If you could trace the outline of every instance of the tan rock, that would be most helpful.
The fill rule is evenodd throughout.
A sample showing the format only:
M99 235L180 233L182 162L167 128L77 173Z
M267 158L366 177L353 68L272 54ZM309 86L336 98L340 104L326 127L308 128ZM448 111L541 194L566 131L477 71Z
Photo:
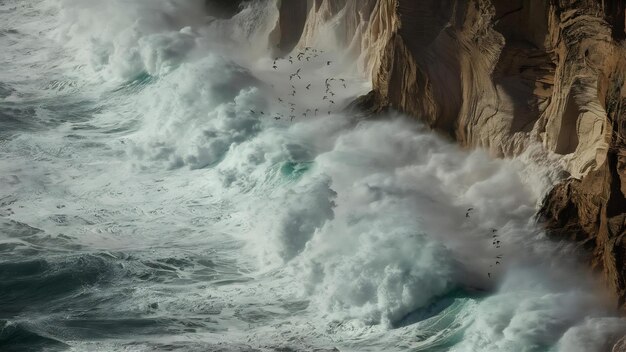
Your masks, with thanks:
M350 48L349 54L357 58L361 72L372 79L373 91L357 101L370 111L381 111L390 107L406 112L467 147L484 147L497 157L515 156L538 143L549 153L559 156L571 178L556 186L546 199L542 213L554 235L577 241L589 252L592 266L602 273L621 306L626 306L626 140L626 75L625 16L626 2L618 0L283 0L281 4L307 10L303 22L281 20L281 33L287 33L286 26L301 34L296 46L316 46L319 42L318 35L334 35L337 46Z

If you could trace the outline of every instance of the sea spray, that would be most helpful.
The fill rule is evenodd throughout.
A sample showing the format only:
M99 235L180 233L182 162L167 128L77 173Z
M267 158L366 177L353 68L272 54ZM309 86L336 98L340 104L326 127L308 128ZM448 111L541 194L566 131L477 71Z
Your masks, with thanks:
M625 327L622 319L615 318L594 278L578 267L572 246L547 241L534 214L544 191L560 176L550 156L537 151L513 160L493 160L484 151L465 151L421 126L414 118L391 112L373 120L358 120L343 108L371 88L367 77L360 77L350 54L320 50L337 45L330 34L321 35L318 56L297 60L298 50L277 59L270 50L278 13L275 1L254 1L231 19L218 19L204 12L203 1L36 1L29 5L10 0L1 5L3 41L11 54L2 77L2 113L29 112L11 119L11 132L0 145L0 216L3 286L10 292L22 292L4 302L3 327L34 338L20 341L13 335L0 336L2 347L24 342L24 347L70 345L74 350L245 349L300 349L459 351L598 351ZM332 20L322 32L333 32Z

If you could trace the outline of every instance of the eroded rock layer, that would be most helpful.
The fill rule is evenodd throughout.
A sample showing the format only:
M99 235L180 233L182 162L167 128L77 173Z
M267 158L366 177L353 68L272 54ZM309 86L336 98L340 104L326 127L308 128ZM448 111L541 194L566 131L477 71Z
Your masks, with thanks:
M308 8L299 46L315 45L317 35L327 23L333 22L338 43L350 47L360 61L363 72L371 76L374 90L361 101L374 111L392 107L413 115L465 146L486 148L495 156L512 156L523 152L529 145L539 143L549 152L559 155L571 178L555 188L548 197L542 213L553 233L580 241L593 255L593 266L602 271L622 306L626 297L625 247L624 200L624 126L626 119L624 80L626 61L624 1L510 0L301 0Z
M318 33L326 35L330 23L338 45L350 48L350 53L358 58L361 71L372 78L373 91L358 102L372 112L392 107L412 115L467 147L482 147L499 157L519 155L530 146L540 144L548 153L558 156L570 177L555 187L546 198L541 214L553 236L578 242L589 254L591 265L603 275L621 307L626 308L626 77L625 11L626 1L620 0L292 0L292 6L301 6L307 10L297 46L315 45Z

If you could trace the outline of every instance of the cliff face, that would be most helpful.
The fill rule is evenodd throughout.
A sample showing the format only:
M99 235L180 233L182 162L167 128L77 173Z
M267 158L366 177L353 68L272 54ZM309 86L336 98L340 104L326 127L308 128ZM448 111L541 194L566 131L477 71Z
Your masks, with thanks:
M537 0L499 1L476 0L426 1L396 0L400 28L388 45L385 58L374 80L377 99L381 104L388 104L422 118L433 127L450 135L463 145L488 148L495 156L511 156L519 153L532 142L539 141L550 151L563 156L568 171L578 178L605 163L610 138L611 121L607 117L609 95L616 90L621 94L623 49L613 36L611 25L606 22L599 6L591 2L587 4Z
M560 156L571 178L555 187L546 199L542 214L554 237L576 240L589 251L592 266L603 274L609 287L616 295L621 308L626 304L626 198L626 151L624 143L626 118L624 81L626 51L623 44L624 3L586 1L450 1L444 4L439 2L397 0L400 28L388 46L386 55L374 80L376 100L383 105L389 105L418 116L434 128L447 133L463 145L485 147L497 156L517 155L533 143L541 143L545 149ZM417 16L438 19L425 23L413 20Z
M566 238L577 242L588 251L592 267L602 273L608 286L615 294L620 307L626 308L626 147L626 93L624 82L626 71L626 52L624 42L625 1L507 0L473 0L427 1L395 0L396 9L394 21L398 23L388 42L374 80L374 90L370 97L378 107L390 106L412 114L466 146L487 148L496 156L512 156L520 153L533 143L541 143L546 150L559 156L571 177L554 188L547 197L541 213L551 234L556 238Z
M548 153L558 158L571 177L555 186L546 197L540 214L553 238L575 241L587 253L591 267L601 273L621 308L626 307L626 0L274 0L280 15L272 37L277 53L286 53L297 47L328 45L328 38L334 38L335 46L355 58L362 73L372 79L373 90L355 103L362 108L375 112L393 108L412 115L466 147L483 147L498 157L517 156L532 145L540 145ZM623 350L626 344L623 340L614 350ZM324 43L317 39L324 35Z
M551 234L556 238L565 238L578 242L589 254L591 265L602 273L621 307L626 307L626 147L626 89L625 1L615 0L295 0L307 9L306 21L297 30L301 35L297 46L315 46L318 33L328 34L326 27L330 22L338 45L350 48L350 54L358 58L360 69L372 78L373 91L359 103L371 111L378 111L391 107L412 115L467 147L483 147L498 157L515 156L534 144L541 144L545 150L559 157L571 177L554 188L547 197L541 213Z

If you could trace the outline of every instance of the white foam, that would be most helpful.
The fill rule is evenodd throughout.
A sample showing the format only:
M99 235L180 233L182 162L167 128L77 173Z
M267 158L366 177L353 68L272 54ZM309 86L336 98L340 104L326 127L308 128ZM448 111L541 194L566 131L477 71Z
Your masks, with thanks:
M547 242L534 220L537 203L556 177L554 161L534 149L518 160L492 160L482 151L465 151L431 133L411 119L393 113L380 120L357 123L340 111L357 95L366 92L370 84L352 75L351 62L337 65L351 74L340 72L324 63L342 56L327 53L311 64L279 60L276 71L268 52L269 34L276 23L276 2L255 2L231 20L217 20L202 12L202 1L114 1L62 0L50 2L60 9L61 25L53 31L54 37L75 56L61 66L83 74L82 81L101 100L102 108L89 122L91 129L73 131L73 122L39 135L24 134L3 147L2 166L23 183L11 188L26 208L14 218L31 222L57 235L70 231L83 246L119 250L153 245L155 253L174 246L228 249L228 255L253 268L252 281L206 289L195 287L167 300L168 313L193 314L208 301L275 312L278 299L311 301L296 317L267 313L268 326L249 326L227 309L218 322L229 329L221 338L226 341L254 335L259 342L284 343L304 337L314 342L334 340L361 351L376 341L380 349L389 350L403 346L419 348L445 340L459 351L520 351L538 346L580 351L597 349L625 324L613 317L591 279L579 280L580 270L554 254L571 250ZM69 227L50 225L59 199L72 199L65 212L86 221ZM61 154L65 136L71 132L102 147L82 149L76 142ZM326 78L346 79L346 88L335 81L336 104L324 99ZM131 308L158 294L149 290L129 299ZM467 296L440 312L435 307L456 294ZM412 315L425 316L432 310L436 316L416 324L407 323ZM150 77L136 87L128 83L145 74ZM242 248L220 242L234 237ZM302 80L287 78L300 67ZM289 101L298 109L292 122ZM423 342L412 341L417 334L427 335ZM299 93L288 97L293 83ZM122 132L105 134L116 127Z

